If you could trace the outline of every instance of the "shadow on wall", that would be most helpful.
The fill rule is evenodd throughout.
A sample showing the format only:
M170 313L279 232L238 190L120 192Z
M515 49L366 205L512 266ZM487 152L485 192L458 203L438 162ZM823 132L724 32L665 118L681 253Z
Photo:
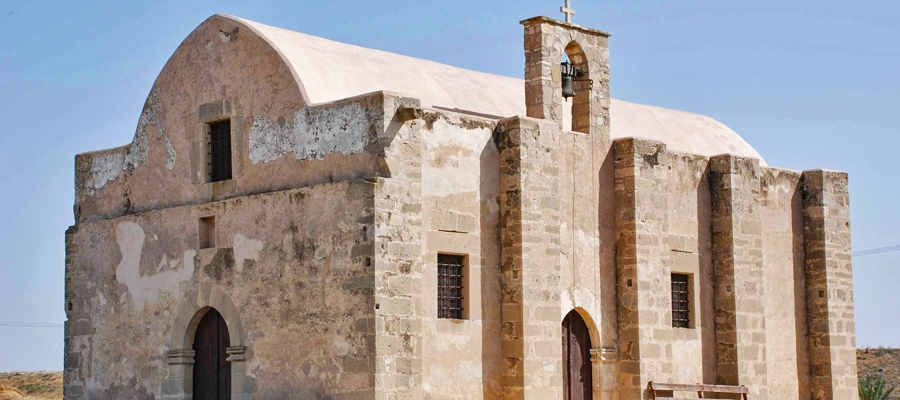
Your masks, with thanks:
M808 337L807 318L807 304L804 232L805 228L804 213L802 196L803 192L802 179L798 179L790 205L793 249L794 306L796 345L797 378L799 390L799 398L803 399L810 398L809 373Z
M499 304L500 285L499 256L500 233L499 224L499 199L496 195L486 196L496 192L500 188L491 186L499 184L499 155L492 136L485 145L479 158L481 174L479 191L480 219L482 302L482 389L484 398L500 398L502 391L500 380L500 371L503 366L501 343L499 335L501 327L501 314ZM494 293L498 295L496 303L489 302L486 293Z
M709 181L709 166L708 161L703 169L700 179L696 188L698 254L700 263L699 268L700 276L699 289L702 309L700 315L705 316L701 324L702 333L701 338L701 355L703 364L702 375L704 384L718 384L718 372L715 329L715 295L713 291L715 284L714 265L712 259L712 202Z

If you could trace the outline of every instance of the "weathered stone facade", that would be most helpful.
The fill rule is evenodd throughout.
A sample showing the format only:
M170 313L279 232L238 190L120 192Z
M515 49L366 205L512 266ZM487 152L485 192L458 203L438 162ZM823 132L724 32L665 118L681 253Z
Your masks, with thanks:
M231 399L563 399L566 361L561 350L561 321L574 309L587 326L593 399L649 399L648 382L727 384L749 386L752 399L855 399L856 376L847 174L825 171L794 172L769 167L735 134L700 117L634 105L630 109L657 121L684 118L675 128L715 125L716 133L690 131L716 144L667 143L652 131L616 132L616 102L610 98L609 34L542 17L525 20L525 81L493 99L473 95L485 75L339 44L325 46L308 37L228 16L214 16L199 26L176 51L151 90L131 145L76 156L75 225L66 232L66 313L65 395L67 399L191 399L195 373L195 332L207 310L216 309L228 328ZM330 57L356 53L374 70L382 59L398 70L411 65L441 78L419 89L383 72L333 83L339 97L322 101L318 72L304 60ZM465 256L462 319L439 317L439 255ZM230 121L232 179L210 182L209 123ZM673 328L671 275L675 273L689 276L690 323L688 328ZM583 73L570 103L562 99L560 62L565 54ZM460 89L435 89L447 75L459 80ZM521 112L503 112L522 93ZM640 119L620 120L630 129L642 123ZM387 81L373 92L366 84ZM729 155L710 149L735 148Z

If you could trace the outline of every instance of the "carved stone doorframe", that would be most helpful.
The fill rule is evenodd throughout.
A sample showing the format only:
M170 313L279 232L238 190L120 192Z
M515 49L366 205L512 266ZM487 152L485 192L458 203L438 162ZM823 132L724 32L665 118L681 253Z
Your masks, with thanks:
M256 391L256 383L253 377L247 375L246 361L249 357L245 341L244 333L238 310L224 289L211 283L207 283L192 291L182 302L171 331L170 349L166 354L166 362L168 366L168 375L163 384L161 399L182 400L191 400L193 396L193 369L195 353L193 349L193 341L197 326L205 313L211 309L218 310L227 325L231 345L226 348L227 361L231 363L231 376L232 400L252 400Z

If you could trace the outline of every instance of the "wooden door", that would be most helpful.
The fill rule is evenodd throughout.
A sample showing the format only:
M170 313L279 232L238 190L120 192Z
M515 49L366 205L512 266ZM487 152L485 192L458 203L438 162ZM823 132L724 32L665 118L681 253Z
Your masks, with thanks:
M210 309L202 318L197 328L193 346L195 353L195 362L193 368L193 400L227 400L231 398L230 385L230 363L226 361L227 356L226 349L229 345L229 337L227 327L223 318L215 309Z
M563 377L564 381L564 400L591 400L593 392L592 375L592 367L590 357L591 342L588 328L581 316L574 310L567 315L562 324Z

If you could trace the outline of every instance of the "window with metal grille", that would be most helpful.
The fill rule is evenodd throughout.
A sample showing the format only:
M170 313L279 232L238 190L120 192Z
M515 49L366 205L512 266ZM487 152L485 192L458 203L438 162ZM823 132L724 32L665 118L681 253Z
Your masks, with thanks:
M676 328L690 328L690 309L689 276L685 274L671 274L672 308L672 326Z
M463 319L463 273L465 256L438 254L438 317L445 319Z
M208 149L210 181L214 182L228 180L232 178L231 144L231 136L230 121L226 120L209 124L209 142Z

